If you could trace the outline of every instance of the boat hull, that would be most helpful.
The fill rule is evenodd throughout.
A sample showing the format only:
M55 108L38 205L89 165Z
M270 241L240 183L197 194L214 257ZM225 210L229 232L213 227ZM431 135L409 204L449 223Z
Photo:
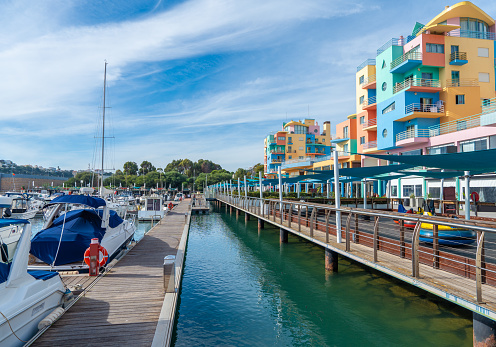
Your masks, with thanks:
M443 245L458 246L466 245L474 243L476 240L476 234L474 231L462 229L457 229L455 230L444 230L438 231L438 236L439 244ZM428 229L420 229L419 240L423 242L429 243L433 243L433 231Z

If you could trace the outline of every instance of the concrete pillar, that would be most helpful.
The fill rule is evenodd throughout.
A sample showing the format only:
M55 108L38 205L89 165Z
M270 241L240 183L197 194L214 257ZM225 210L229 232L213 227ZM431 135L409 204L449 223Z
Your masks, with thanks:
M258 230L264 229L264 221L262 219L258 219Z
M327 271L334 272L338 272L338 253L335 252L327 248L325 250L325 268Z
M239 216L239 209L236 209L236 220L238 220Z
M496 330L496 322L477 313L473 312L473 346L482 347L492 347L496 346L496 338L495 334Z
M288 231L284 229L280 228L280 242L283 243L288 243Z
M233 212L233 208L231 205L230 207L230 212L231 216Z
M247 213L245 213L245 222L249 221L250 219L250 215Z

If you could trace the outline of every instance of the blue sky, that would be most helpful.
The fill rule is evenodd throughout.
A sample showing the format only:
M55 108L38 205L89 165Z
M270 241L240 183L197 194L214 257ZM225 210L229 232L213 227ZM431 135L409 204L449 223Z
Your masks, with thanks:
M307 114L321 122L329 120L333 127L354 111L355 77L356 67L367 58L374 58L376 49L393 37L410 34L416 20L424 24L452 3L437 0L400 2L396 1L268 0L105 1L61 0L33 1L3 0L0 4L1 33L0 38L0 159L9 159L19 164L34 164L72 169L84 169L95 162L95 137L100 133L97 124L101 114L104 60L108 60L108 117L111 130L105 168L122 168L123 162L149 160L158 168L177 158L209 159L230 170L263 162L263 139L270 131L279 130L284 120L305 118ZM491 16L496 18L496 4L493 0L473 1Z

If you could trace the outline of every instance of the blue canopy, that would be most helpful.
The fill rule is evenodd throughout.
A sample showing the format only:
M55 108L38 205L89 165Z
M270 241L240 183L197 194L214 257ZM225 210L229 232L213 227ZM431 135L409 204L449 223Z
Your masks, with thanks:
M84 195L62 195L52 200L48 205L57 204L67 203L72 204L78 204L85 205L90 207L97 208L102 206L106 206L106 201L101 198Z
M5 282L8 278L9 273L10 271L11 263L4 263L0 262L0 283L1 283Z
M83 261L85 251L89 246L92 238L98 238L100 243L105 233L105 229L101 228L101 219L96 211L90 210L80 210L68 211L65 216L65 226L64 223L64 214L55 220L50 228L42 230L34 236L31 242L31 254L48 264L62 265L70 263ZM60 248L57 255L61 233L62 237L60 244ZM64 229L62 234L63 224Z
M118 215L116 211L112 210L110 210L109 222L109 226L112 228L114 228L121 224L123 221L123 219ZM103 217L103 209L102 211L101 209L96 211L101 218Z
M29 222L28 220L20 219L14 219L4 218L0 218L0 228L11 225L18 224L29 224Z

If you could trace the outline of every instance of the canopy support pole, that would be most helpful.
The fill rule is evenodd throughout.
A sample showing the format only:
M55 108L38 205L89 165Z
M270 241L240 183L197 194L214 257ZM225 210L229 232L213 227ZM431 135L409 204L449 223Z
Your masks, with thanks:
M465 176L465 218L466 220L470 220L470 191L469 193L470 180L469 175L470 177L470 172L468 171L466 171L464 172Z
M281 166L279 166L278 169L279 185L279 199L281 203L282 201L282 183L281 170Z
M335 205L337 210L336 211L336 227L337 243L341 243L342 242L341 235L341 211L339 211L340 205L340 189L339 174L338 153L335 149L333 152L334 166L334 172L335 194Z
M330 180L327 180L326 189L326 196L328 200L330 196Z
M259 179L260 195L260 199L263 199L262 184L262 171L259 171Z

